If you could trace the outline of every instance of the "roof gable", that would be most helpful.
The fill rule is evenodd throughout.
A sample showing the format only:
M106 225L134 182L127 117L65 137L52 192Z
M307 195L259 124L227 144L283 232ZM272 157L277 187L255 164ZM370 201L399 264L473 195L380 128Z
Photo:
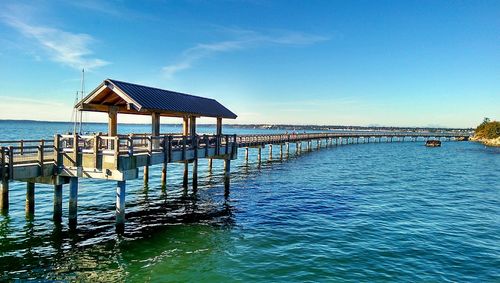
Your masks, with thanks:
M76 107L81 107L85 105L93 105L122 106L128 109L126 114L134 111L141 112L136 114L158 113L169 114L169 116L181 116L192 115L208 117L214 117L235 119L238 116L232 112L214 99L207 98L156 88L115 80L111 79L107 79L85 98L76 105Z

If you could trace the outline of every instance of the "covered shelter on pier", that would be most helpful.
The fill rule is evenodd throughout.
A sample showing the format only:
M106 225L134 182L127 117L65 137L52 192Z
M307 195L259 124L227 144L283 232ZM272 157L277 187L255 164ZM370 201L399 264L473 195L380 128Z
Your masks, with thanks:
M108 136L117 136L117 114L151 115L152 119L152 136L158 136L160 133L160 116L183 118L183 135L196 135L196 118L201 117L212 117L217 119L216 135L222 134L222 118L234 119L238 116L214 99L208 98L167 90L130 83L111 79L107 79L74 106L79 111L104 112L108 114Z

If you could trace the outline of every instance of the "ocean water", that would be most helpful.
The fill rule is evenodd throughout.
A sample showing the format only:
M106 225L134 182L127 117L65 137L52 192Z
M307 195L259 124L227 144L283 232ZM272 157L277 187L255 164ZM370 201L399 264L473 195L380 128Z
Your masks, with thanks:
M125 234L115 234L114 226L115 183L106 181L80 180L78 227L75 231L67 227L67 186L63 188L64 198L63 223L56 226L52 221L52 186L36 185L35 218L26 219L24 209L25 183L11 183L9 215L0 216L0 281L20 279L107 282L238 282L500 282L500 150L469 142L444 142L441 148L426 148L421 141L400 143L376 143L339 146L294 156L295 148L291 145L291 157L280 162L277 149L272 162L267 162L267 151L263 150L263 164L256 164L256 149L250 149L250 161L247 166L243 160L244 149L239 151L240 159L232 164L231 194L224 196L222 162L215 161L212 173L207 172L207 162L200 161L198 190L182 188L181 165L169 165L168 186L164 192L160 187L160 167L152 166L149 187L145 189L140 179L127 182L126 218ZM51 138L52 133L70 131L71 125L60 123L26 123L0 122L0 140L24 138ZM149 127L142 125L124 125L119 131L147 132ZM90 125L89 131L105 131L105 125ZM161 132L179 131L180 127L166 126ZM226 128L225 133L242 133L240 129ZM213 132L212 126L200 131ZM264 132L256 129L244 132Z

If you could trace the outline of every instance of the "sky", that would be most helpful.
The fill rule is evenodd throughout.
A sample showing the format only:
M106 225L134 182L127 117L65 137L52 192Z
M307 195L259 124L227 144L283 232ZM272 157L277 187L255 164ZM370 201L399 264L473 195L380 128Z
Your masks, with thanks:
M238 118L230 123L415 126L474 127L486 117L500 120L500 1L409 1L334 1L194 0L108 1L90 0L68 1L40 1L0 0L0 119L24 119L58 121L71 121L76 92L81 89L81 70L85 67L85 89L87 93L109 78L214 98L237 114ZM119 116L119 122L149 122L148 117ZM101 113L84 114L85 121L106 121L106 115ZM162 123L178 123L180 119L162 118ZM204 119L200 122L212 123L214 119Z

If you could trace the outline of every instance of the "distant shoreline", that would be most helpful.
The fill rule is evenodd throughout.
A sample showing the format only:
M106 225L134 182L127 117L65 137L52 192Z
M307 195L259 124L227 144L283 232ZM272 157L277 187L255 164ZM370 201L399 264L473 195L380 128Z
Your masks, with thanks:
M417 131L436 132L440 131L463 132L472 132L474 128L458 128L436 127L404 127L382 126L367 126L345 125L305 125L283 124L224 124L224 127L233 128L260 129L270 129L293 130L321 130L325 131L332 130L349 130L393 131ZM73 122L55 121L29 120L0 119L0 122L32 123L43 123L66 124L70 124ZM122 123L122 125L150 125L147 123ZM85 122L85 124L106 125L106 122ZM170 125L175 126L182 125L182 123L162 123L162 125ZM198 126L213 126L216 124L198 124Z
M500 137L490 139L484 138L472 137L471 136L470 141L479 142L487 146L494 147L500 147Z

